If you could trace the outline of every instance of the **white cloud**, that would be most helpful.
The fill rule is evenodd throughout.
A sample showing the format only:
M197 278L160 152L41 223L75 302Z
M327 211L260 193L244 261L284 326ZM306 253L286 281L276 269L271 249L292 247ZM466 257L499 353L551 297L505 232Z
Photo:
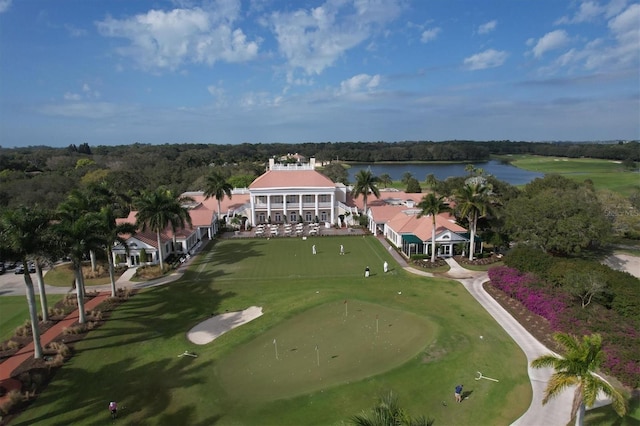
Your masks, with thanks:
M121 106L115 104L102 102L95 103L79 102L72 102L74 103L60 104L51 104L42 106L39 110L45 115L97 119L115 116L115 115L125 113L124 108Z
M10 7L12 3L12 0L0 0L0 13L3 13L7 11Z
M479 34L486 34L496 29L497 24L497 20L493 20L488 22L487 22L479 26L478 31Z
M64 100L71 101L78 101L82 99L82 95L76 93L66 92L63 96Z
M174 70L186 63L205 63L211 65L217 61L236 62L248 61L257 55L259 41L249 41L241 29L232 27L240 11L240 0L217 0L209 11L200 8L184 9L174 9L170 11L152 10L146 13L123 19L108 17L104 20L96 23L99 32L104 36L128 39L129 45L117 49L118 53L133 60L143 69L167 69Z
M92 89L88 83L84 83L81 88L81 93L68 92L64 93L63 100L76 102L85 99L96 99L100 97L100 92Z
M435 39L436 39L441 30L441 28L437 27L435 28L423 31L422 35L421 36L421 41L422 43L426 43Z
M588 0L580 3L579 8L573 16L564 16L555 22L557 25L562 24L575 24L587 22L592 22L599 19L603 16L607 19L620 13L626 6L627 0L611 0L607 5L600 5L597 1Z
M638 47L640 43L640 28L638 24L640 20L640 4L632 4L618 15L611 18L607 24L611 34L607 37L590 40L581 48L574 48L559 56L555 63L545 71L553 71L560 67L578 67L593 71L611 72L627 69L636 69L640 60L640 51Z
M278 42L280 52L287 60L290 69L302 69L309 75L322 73L324 69L330 66L347 51L354 48L368 39L382 26L398 17L401 11L402 0L328 0L320 6L310 9L299 9L292 12L275 12L270 17L270 24Z
M563 47L569 40L567 33L563 30L556 30L546 34L538 40L532 50L534 57L540 58L545 52ZM530 40L527 42L530 43Z
M497 51L493 49L490 49L483 52L476 54L464 59L464 64L467 69L472 70L478 70L490 68L494 68L502 65L505 61L509 54L505 51Z
M381 79L380 75L371 76L367 74L359 74L347 80L342 81L340 85L340 94L348 94L358 92L365 90L370 91L374 89L379 86Z

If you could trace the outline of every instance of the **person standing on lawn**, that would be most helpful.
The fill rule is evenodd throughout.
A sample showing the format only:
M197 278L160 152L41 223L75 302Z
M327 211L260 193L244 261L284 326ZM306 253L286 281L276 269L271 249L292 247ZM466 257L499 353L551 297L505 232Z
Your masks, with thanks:
M455 387L455 399L458 403L462 402L462 395L463 385L460 384Z
M117 416L117 404L115 401L111 401L109 404L109 410L111 414L112 419L115 419Z

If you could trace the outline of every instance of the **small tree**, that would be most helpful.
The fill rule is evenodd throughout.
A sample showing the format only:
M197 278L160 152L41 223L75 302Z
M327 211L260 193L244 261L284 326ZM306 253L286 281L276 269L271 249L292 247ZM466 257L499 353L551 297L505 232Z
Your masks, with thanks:
M602 349L602 339L598 333L580 338L564 333L556 333L553 338L565 348L563 356L552 354L544 355L532 361L531 366L535 368L553 367L555 371L548 382L543 401L543 405L566 389L575 386L574 397L571 414L571 419L575 418L575 424L579 426L583 424L585 409L594 405L600 391L611 399L613 408L621 418L626 414L626 401L616 389L595 373L604 360L604 353Z

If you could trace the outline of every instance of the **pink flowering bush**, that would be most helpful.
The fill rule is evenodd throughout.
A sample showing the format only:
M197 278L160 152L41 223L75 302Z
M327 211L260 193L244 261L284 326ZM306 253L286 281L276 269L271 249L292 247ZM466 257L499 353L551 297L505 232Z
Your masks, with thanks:
M553 330L568 333L579 336L599 333L604 337L606 360L603 366L604 371L614 376L626 385L636 388L640 386L640 332L625 318L615 311L595 304L584 310L570 295L550 286L539 285L540 279L530 273L522 273L516 269L505 266L491 268L488 273L492 285L522 303L529 311L547 319Z

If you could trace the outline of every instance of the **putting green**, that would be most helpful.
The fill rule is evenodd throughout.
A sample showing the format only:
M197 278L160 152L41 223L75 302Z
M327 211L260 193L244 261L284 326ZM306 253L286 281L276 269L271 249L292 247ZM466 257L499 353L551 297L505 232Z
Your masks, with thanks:
M271 400L290 397L326 388L338 384L356 381L382 373L403 364L423 351L434 339L436 326L426 318L379 305L356 300L341 300L318 306L287 320L225 356L217 365L216 371L230 399Z

